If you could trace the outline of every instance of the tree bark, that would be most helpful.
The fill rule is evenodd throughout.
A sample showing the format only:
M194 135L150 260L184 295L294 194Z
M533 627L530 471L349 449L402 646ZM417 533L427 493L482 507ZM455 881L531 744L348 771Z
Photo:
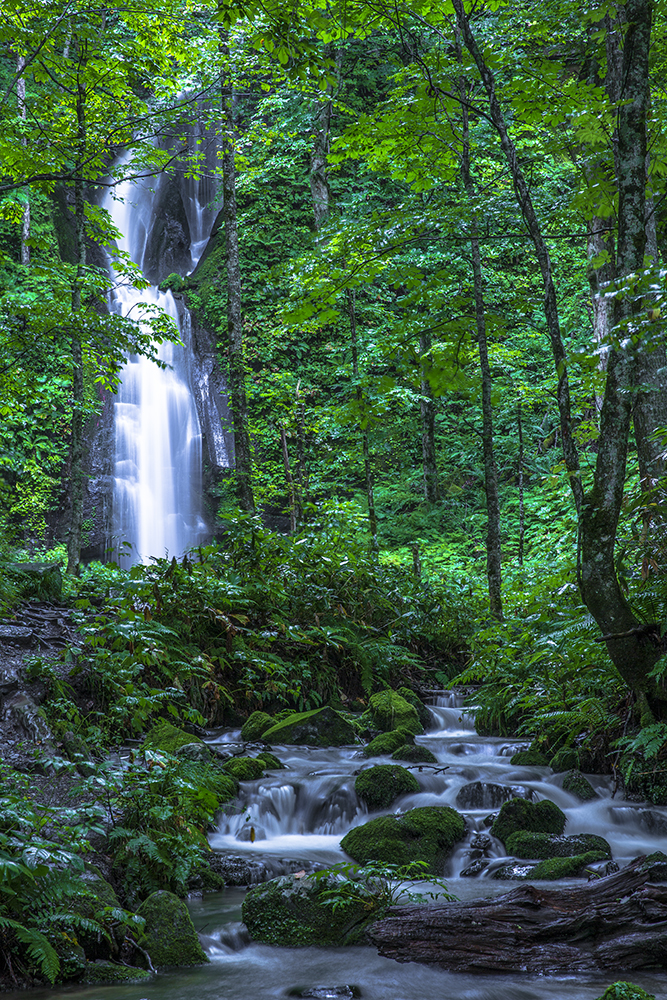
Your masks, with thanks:
M293 535L296 531L297 524L296 505L295 486L293 477L291 472L287 436L285 428L281 425L280 429L281 447L286 480L290 496L290 529Z
M319 230L329 215L331 198L328 177L328 159L333 103L334 86L328 84L326 90L328 97L326 101L315 103L314 142L311 158L309 178L315 221L315 229ZM335 57L337 77L339 75L342 52L340 48L336 50L331 43L325 46L325 58Z
M359 382L357 331L355 299L354 291L348 290L347 295L351 334L351 341L353 368L353 376L356 386L355 392L360 414L360 429L362 444L369 525L371 536L371 548L376 554L379 550L377 531L377 519L374 501L374 485L370 453L367 423L363 420L363 392Z
M241 508L248 512L254 512L255 506L252 484L252 470L243 348L241 282L238 237L234 135L233 88L228 83L222 86L222 103L224 138L222 163L223 175L223 207L222 214L225 238L227 278L227 311L230 407L232 412L235 452L236 482L237 499ZM226 56L230 55L224 39L220 48Z
M435 401L432 388L425 370L427 362L427 358L432 346L430 334L421 332L420 337L421 369L421 395L420 406L422 425L422 447L424 490L424 497L427 501L432 503L439 500L439 491L435 439Z
M652 865L643 857L616 874L579 887L564 889L543 889L533 885L521 886L504 895L464 902L391 908L387 917L371 926L366 934L382 955L402 962L415 961L455 971L527 972L541 974L576 973L615 970L634 970L667 967L667 885L655 884L667 877L666 865Z
M523 566L524 556L525 530L524 491L524 449L523 434L522 411L521 403L519 402L517 409L518 441L519 441L518 462L519 517L519 531L518 562L520 566Z
M29 197L29 188L24 189L25 202L23 206L20 245L20 255L21 263L26 266L30 265L30 250L29 243L31 228L31 213ZM17 81L16 85L18 112L23 122L27 123L26 83L24 73L26 61L24 56L20 55L17 58ZM22 136L21 143L24 148L27 144L27 136Z

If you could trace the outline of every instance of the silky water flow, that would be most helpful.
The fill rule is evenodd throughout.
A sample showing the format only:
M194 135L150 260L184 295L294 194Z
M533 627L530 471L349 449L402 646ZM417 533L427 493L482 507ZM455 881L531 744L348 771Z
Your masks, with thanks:
M151 557L180 557L187 549L202 543L207 533L202 504L202 437L198 415L189 382L189 323L181 323L177 305L171 291L161 292L156 285L140 291L117 278L110 304L112 311L139 319L143 306L158 307L171 316L178 328L184 345L166 342L158 347L158 359L168 367L162 368L144 356L131 356L123 367L115 405L115 445L113 513L114 549L122 567L149 561ZM105 205L122 236L118 249L126 251L141 268L150 231L154 221L153 202L155 196L149 181L127 181L113 194L109 194ZM193 269L210 233L210 212L195 197L189 200L195 223L191 251Z

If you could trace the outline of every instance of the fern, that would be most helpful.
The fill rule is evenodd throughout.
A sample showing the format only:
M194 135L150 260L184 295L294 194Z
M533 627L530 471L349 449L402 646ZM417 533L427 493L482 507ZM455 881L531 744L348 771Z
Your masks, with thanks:
M12 931L15 937L21 944L25 945L28 958L37 965L43 975L53 986L60 971L60 963L57 953L53 947L42 933L6 916L0 915L0 927Z

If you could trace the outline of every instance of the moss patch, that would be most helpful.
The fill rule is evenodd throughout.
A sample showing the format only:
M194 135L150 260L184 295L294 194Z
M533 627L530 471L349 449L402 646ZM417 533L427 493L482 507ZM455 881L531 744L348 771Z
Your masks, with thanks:
M433 753L426 747L419 745L412 745L404 744L392 753L392 759L399 760L411 763L437 763L437 759Z
M149 971L143 969L117 965L104 961L87 964L82 981L87 984L120 983L129 983L144 982L153 978Z
M563 781L563 789L568 792L574 795L582 801L588 801L597 798L597 794L588 780L578 770L572 770L566 776Z
M607 856L605 852L599 851L590 851L573 857L563 858L555 858L541 861L532 871L528 877L532 880L554 880L571 877L575 877L587 866L598 861L606 860Z
M143 748L160 751L174 755L182 747L190 744L203 742L196 737L174 726L166 720L159 720L149 731L144 739Z
M640 987L630 983L622 981L619 981L607 987L604 993L598 1000L656 1000L655 995L648 993Z
M570 747L563 747L553 756L548 765L557 773L569 770L575 770L579 768L579 755L578 751Z
M293 713L263 733L262 739L271 744L284 744L330 746L341 746L354 743L356 738L353 726L335 710L327 706L307 713Z
M400 747L414 743L414 738L413 734L402 728L397 730L381 734L376 737L365 747L363 752L366 757L381 756L391 754Z
M398 688L396 693L402 697L415 708L420 722L425 731L433 726L433 720L430 712L418 695L405 686Z
M463 837L466 825L463 819L453 808L430 806L413 809L404 814L379 817L349 831L341 842L342 849L361 865L373 861L403 865L416 861L426 861L430 874L441 875L445 860L455 843Z
M372 810L388 808L398 796L419 791L419 784L414 776L406 769L397 765L376 765L363 771L355 780L355 790L357 794Z
M521 830L546 833L562 834L565 828L566 820L565 814L552 802L546 799L534 804L525 799L515 798L503 804L499 814L489 831L504 843L511 834Z
M265 768L270 770L275 769L284 769L285 765L276 757L268 751L263 751L256 759L264 764Z
M145 927L139 943L150 955L155 966L191 966L205 963L209 961L201 947L186 905L175 895L167 891L159 891L149 895L136 912L146 920Z
M415 735L423 732L423 728L420 722L415 708L395 691L385 690L372 695L369 702L369 711L374 727L384 732L388 732L400 728L405 728Z
M238 781L250 781L262 778L265 766L263 760L258 758L240 757L235 757L224 762L223 767L225 771Z
M276 722L266 713L259 711L254 711L248 718L241 729L241 739L246 742L251 742L259 740L267 730L271 728Z
M519 831L510 835L505 842L508 853L520 859L547 859L559 857L574 857L592 851L601 852L607 859L611 859L611 850L609 844L600 836L589 834L581 834L569 836L562 836L550 834L524 831Z
M511 757L510 764L520 766L550 766L546 756L538 751L530 750L520 751L516 753Z

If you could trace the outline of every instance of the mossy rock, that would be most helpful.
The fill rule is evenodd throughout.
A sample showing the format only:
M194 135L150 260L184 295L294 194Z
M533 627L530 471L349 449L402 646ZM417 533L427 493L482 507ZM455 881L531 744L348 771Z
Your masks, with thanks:
M265 766L263 760L258 758L240 757L234 757L224 762L223 768L229 774L238 781L251 781L256 780L262 777L264 772Z
M256 759L262 762L267 770L285 769L285 765L276 757L268 751L263 751Z
M207 963L208 959L199 942L186 904L171 892L163 890L152 894L138 907L137 914L145 918L145 928L138 943L149 953L154 966L189 966Z
M253 742L259 740L268 729L275 725L275 721L271 716L264 712L260 711L254 711L248 718L243 725L241 729L241 739L245 742Z
M655 995L650 994L640 987L630 983L622 981L618 981L608 987L598 1000L656 1000Z
M402 697L415 708L420 722L424 730L431 728L433 724L433 719L428 709L424 704L420 697L406 686L399 687L396 693Z
M332 708L326 707L305 713L293 713L264 732L261 739L271 744L315 745L324 747L349 745L355 742L356 736L354 728L351 724Z
M373 739L364 749L363 753L367 757L390 755L401 746L414 744L414 735L405 729L401 728L387 733L382 733Z
M635 859L632 863L636 861L640 861L639 870L643 872L650 872L650 882L667 882L667 855L661 851L657 851L648 855Z
M388 689L372 695L369 701L369 712L371 716L374 728L387 732L400 728L405 728L415 735L420 734L424 731L416 710L407 700L394 691Z
M200 741L194 741L181 746L176 750L175 755L179 759L206 766L210 765L218 761L221 767L222 762L216 753L211 751L207 745Z
M602 853L606 859L611 859L611 848L605 839L597 835L587 834L579 834L568 836L557 835L524 831L518 831L508 836L505 844L508 853L519 859L544 859L572 857L594 851Z
M399 760L415 764L418 763L437 763L437 759L433 753L426 747L419 745L414 745L404 744L392 753L392 759Z
M355 781L355 792L368 806L372 810L387 809L399 795L419 792L419 784L414 776L406 769L397 765L377 765L360 772Z
M549 762L545 755L538 751L527 749L529 750L519 751L511 757L510 764L517 766L549 766Z
M571 747L561 747L550 760L549 765L555 773L559 773L571 770L578 770L580 766L579 754L577 750Z
M121 904L113 887L103 876L100 870L94 864L86 863L85 869L80 876L89 894L76 896L69 900L68 906L71 911L86 919L94 920L98 912L104 907L120 908ZM94 930L87 930L82 927L77 929L77 941L84 949L88 959L107 959L116 954L126 935L126 927L117 925L113 931L113 943Z
M184 746L203 742L196 737L176 727L165 720L160 720L151 727L144 740L142 747L144 749L160 751L173 755Z
M571 857L559 857L541 861L532 871L528 877L532 880L556 880L564 878L577 877L588 865L608 859L606 853L602 851L591 851Z
M383 916L384 904L381 886L374 892L371 888L335 908L323 902L323 894L334 886L333 878L325 877L287 875L252 887L245 897L242 908L242 917L252 939L272 945L292 947L353 945L362 943L365 926Z
M416 861L426 862L429 873L440 876L446 859L455 843L463 837L465 830L465 821L452 807L427 806L413 809L402 815L391 815L379 817L349 831L341 841L341 848L360 865L372 862L390 863L404 866Z
M490 829L491 834L505 843L510 835L520 830L545 833L562 834L566 823L566 816L554 803L547 799L534 803L522 798L515 798L503 804L499 814Z
M99 961L95 962L88 962L83 977L83 983L88 984L121 983L140 983L152 979L152 974L147 970L119 965L106 961Z
M563 781L563 789L576 797L582 801L589 801L598 797L594 788L581 772L572 769L566 776Z

